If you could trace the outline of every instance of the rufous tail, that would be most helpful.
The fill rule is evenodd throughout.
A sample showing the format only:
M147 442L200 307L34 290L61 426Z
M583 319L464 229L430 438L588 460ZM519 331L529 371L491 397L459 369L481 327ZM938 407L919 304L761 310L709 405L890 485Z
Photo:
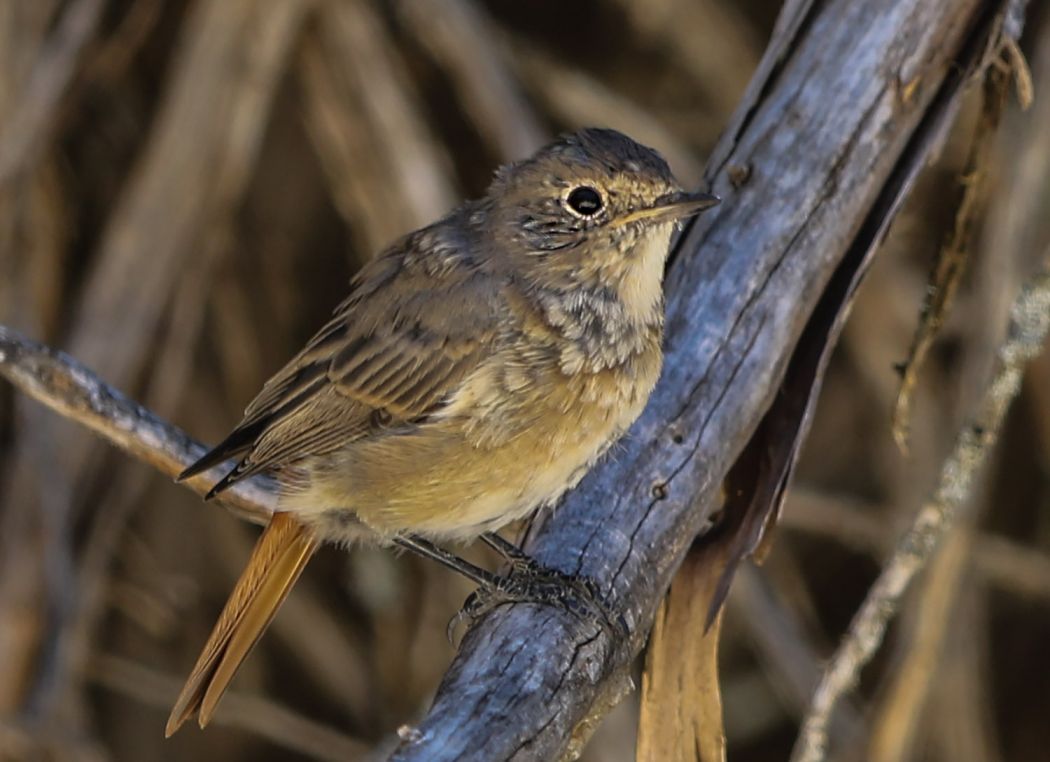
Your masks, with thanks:
M201 728L207 725L238 668L271 621L319 544L311 531L289 513L275 513L256 545L251 557L223 610L169 717L165 736L170 737L188 719L196 713Z

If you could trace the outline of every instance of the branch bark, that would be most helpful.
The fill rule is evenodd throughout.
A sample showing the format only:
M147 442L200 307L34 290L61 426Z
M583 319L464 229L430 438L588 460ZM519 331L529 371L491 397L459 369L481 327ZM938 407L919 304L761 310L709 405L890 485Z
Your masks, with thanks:
M789 2L741 109L710 161L708 178L725 201L716 214L700 220L680 241L668 272L668 337L664 375L645 413L613 457L594 470L530 539L529 552L542 563L596 579L632 633L625 642L613 642L608 633L560 612L527 605L499 608L469 631L427 717L405 739L393 760L547 759L577 755L600 715L626 689L628 665L641 648L659 602L692 539L702 531L718 501L720 483L769 406L794 347L826 284L849 252L866 251L876 244L910 179L941 138L946 118L954 113L963 73L982 61L1005 4L973 2Z
M628 668L644 643L656 609L690 543L706 526L719 499L720 483L772 402L793 350L825 288L849 253L870 251L885 228L910 180L939 140L967 71L980 62L1006 3L995 0L832 0L823 3L788 1L756 77L709 165L708 178L725 203L681 237L668 271L667 351L664 375L646 411L626 439L531 536L527 548L543 564L595 579L628 626L630 637L618 643L609 632L560 610L526 604L498 608L470 629L423 723L405 733L396 760L548 759L577 754L602 713L629 688ZM100 385L127 422L115 427L90 398L59 412L84 412L97 430L170 473L173 463L187 464L197 449L182 434ZM42 357L65 367L68 359L31 346L10 333L0 334L0 371L23 387L34 379L18 375L18 357ZM249 514L267 510L270 498L264 483L259 493L238 494ZM36 396L70 394L60 383ZM74 384L101 382L73 375Z
M8 327L0 325L0 374L24 393L59 414L98 434L125 452L173 478L208 449L184 432L123 395L69 355L28 339ZM222 495L221 503L253 523L265 524L276 505L276 484L267 476L256 476L242 482ZM221 467L217 467L184 482L187 486L202 497L225 472Z

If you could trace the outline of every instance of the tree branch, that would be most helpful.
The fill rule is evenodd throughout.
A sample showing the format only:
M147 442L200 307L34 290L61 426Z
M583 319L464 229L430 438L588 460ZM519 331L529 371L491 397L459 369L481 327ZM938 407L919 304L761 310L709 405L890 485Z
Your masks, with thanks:
M954 113L965 74L984 60L990 36L997 34L1001 4L973 2L841 2L788 4L743 104L712 158L707 175L725 202L713 215L700 219L679 243L668 272L668 331L664 374L646 410L614 456L595 469L532 536L528 551L542 563L596 579L632 632L627 642L613 642L607 633L563 613L525 605L497 609L468 633L427 717L392 758L402 762L421 760L549 759L577 754L610 699L621 691L631 661L642 646L658 604L692 539L702 531L719 499L720 483L770 404L797 341L824 288L848 254L863 254L876 245L914 176L943 135L946 122Z
M126 397L68 355L28 339L10 328L0 325L0 373L24 393L66 418L71 419L100 435L130 455L153 466L160 472L173 477L208 449L182 431ZM264 523L276 504L276 492L274 482L266 477L254 477L243 482L222 495L222 502L236 513L256 523ZM225 473L220 466L186 481L186 485L201 496Z
M1024 365L1039 354L1050 326L1050 271L1046 271L1022 291L1013 308L1009 338L999 351L999 368L987 389L974 418L960 433L953 451L943 465L939 484L932 498L919 512L913 524L900 540L895 551L869 592L817 688L792 757L793 762L818 762L824 758L827 741L827 725L832 711L838 700L857 680L861 671L881 643L885 630L910 582L923 567L953 525L956 512L969 495L972 482L995 442L1009 405L1020 390Z

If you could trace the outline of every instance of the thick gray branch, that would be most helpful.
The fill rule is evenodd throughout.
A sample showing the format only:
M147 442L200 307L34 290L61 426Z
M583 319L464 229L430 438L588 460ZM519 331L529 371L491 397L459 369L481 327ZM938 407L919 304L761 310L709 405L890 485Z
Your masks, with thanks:
M668 333L664 374L644 415L621 446L574 491L531 539L530 551L540 562L597 579L632 631L629 642L615 643L608 633L562 612L527 605L499 608L469 631L428 715L392 757L398 761L548 759L576 752L592 725L594 707L606 706L622 689L628 664L643 644L657 606L690 542L703 528L718 499L721 481L768 407L793 348L825 285L848 251L871 244L856 238L880 229L893 208L882 192L924 160L944 122L932 111L951 112L958 86L959 62L970 65L979 56L999 5L971 0L840 0L826 3L789 2L747 98L714 155L709 175L724 204L696 224L680 242L668 274Z

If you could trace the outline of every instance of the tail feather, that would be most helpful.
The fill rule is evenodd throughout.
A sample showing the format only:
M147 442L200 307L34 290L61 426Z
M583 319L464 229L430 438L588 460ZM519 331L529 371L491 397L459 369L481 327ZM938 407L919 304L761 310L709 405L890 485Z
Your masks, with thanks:
M245 569L237 583L197 662L173 708L166 727L166 736L170 737L188 719L197 713L201 728L209 722L218 703L240 665L271 621L317 547L318 541L309 530L289 513L276 513L260 538Z

